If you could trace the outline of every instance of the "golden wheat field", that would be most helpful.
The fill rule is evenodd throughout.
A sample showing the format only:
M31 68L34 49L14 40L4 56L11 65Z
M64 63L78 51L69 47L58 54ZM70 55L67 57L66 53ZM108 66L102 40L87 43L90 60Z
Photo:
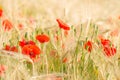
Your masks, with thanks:
M0 0L0 80L120 80L120 0Z

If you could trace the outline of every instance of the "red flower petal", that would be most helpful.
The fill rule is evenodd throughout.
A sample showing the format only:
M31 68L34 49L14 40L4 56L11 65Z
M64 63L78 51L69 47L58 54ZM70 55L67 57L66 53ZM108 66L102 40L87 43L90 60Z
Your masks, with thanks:
M112 47L104 47L104 51L105 53L108 57L112 56L116 54L116 48Z
M10 30L13 26L11 22L7 19L3 20L2 24L5 30Z
M35 45L35 42L31 41L32 40L28 41L22 40L23 41L19 41L19 45L22 47L25 45L32 44L30 45Z
M110 46L111 42L111 41L107 39L103 39L102 38L101 43L104 47L106 46Z
M65 57L62 61L64 63L66 63L68 60L69 59Z
M2 17L3 13L3 11L0 7L0 17Z
M116 48L111 47L113 48L111 48L112 55L116 54Z
M16 52L18 52L18 51L17 47L13 46L6 45L4 50Z
M19 41L19 45L22 47L27 44L26 43L23 39L23 41Z
M108 57L112 56L116 54L116 47L115 49L113 44L111 44L111 41L107 39L102 39L101 42L102 46L103 44L103 49L105 53ZM111 47L111 45L112 45L112 46Z
M11 46L11 51L16 52L18 52L18 50L14 45L12 48Z
M56 20L58 23L59 27L65 30L70 30L70 27L65 23L61 20L60 19L56 19Z
M30 58L37 58L35 57L41 53L41 51L38 46L29 44L24 46L23 46L22 50L22 54L30 56Z
M104 51L107 56L111 56L110 48L106 47L105 46Z
M84 48L90 52L91 52L92 48L92 42L91 41L87 41L84 45Z
M37 35L36 38L40 43L44 43L49 41L50 40L48 36L43 34L39 35Z
M5 48L5 50L9 51L10 50L10 46L8 45L6 45Z

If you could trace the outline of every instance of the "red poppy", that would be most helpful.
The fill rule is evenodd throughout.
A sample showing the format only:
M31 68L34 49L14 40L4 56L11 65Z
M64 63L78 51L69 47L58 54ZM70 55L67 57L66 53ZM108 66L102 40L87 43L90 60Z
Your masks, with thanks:
M13 26L11 22L7 19L3 20L2 24L5 30L10 30Z
M44 43L49 41L50 39L47 35L43 34L39 35L37 35L36 38L40 43Z
M0 17L2 17L3 13L3 11L0 7Z
M22 54L26 55L30 57L32 59L37 58L35 57L41 53L41 51L38 46L29 44L28 45L24 45L22 49Z
M110 40L106 39L102 39L101 42L101 43L103 47L103 49L105 53L108 57L113 55L116 54L116 49L113 44L112 44Z
M116 54L116 48L112 47L104 47L104 51L107 56L109 57L115 54Z
M70 29L69 25L68 25L61 20L60 19L56 19L57 23L58 23L59 27L65 30L70 30Z
M22 40L23 41L19 41L19 45L22 47L25 45L32 44L30 45L35 45L35 42L31 41L33 40L28 41Z
M105 47L106 46L110 46L111 43L110 40L106 39L101 39L101 44Z
M18 52L18 51L17 47L13 46L6 45L4 50L16 52Z
M65 57L62 61L64 63L66 63L68 60L69 59Z
M84 45L84 48L90 52L91 52L92 48L92 42L91 41L87 41Z

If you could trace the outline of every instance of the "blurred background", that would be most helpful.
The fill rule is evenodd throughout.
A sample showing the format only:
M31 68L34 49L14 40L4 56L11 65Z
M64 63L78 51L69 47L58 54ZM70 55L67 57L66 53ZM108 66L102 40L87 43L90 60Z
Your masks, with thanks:
M4 10L4 14L8 16L4 16L11 19L14 21L18 20L23 22L27 20L25 19L30 19L35 21L38 22L40 26L48 27L55 26L56 22L55 20L56 18L60 18L67 22L68 23L73 25L77 25L81 22L83 22L90 18L94 19L94 20L98 19L102 19L107 18L112 16L115 17L120 15L120 0L0 0L0 5Z

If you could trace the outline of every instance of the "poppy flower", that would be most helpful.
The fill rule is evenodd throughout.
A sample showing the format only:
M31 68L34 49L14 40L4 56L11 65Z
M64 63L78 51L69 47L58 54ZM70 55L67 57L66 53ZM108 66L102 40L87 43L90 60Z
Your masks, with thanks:
M65 57L62 61L64 63L66 63L68 60L69 59Z
M106 46L110 46L111 43L110 40L106 39L101 39L101 44L105 47Z
M3 11L0 7L0 17L2 17L3 13Z
M4 49L5 50L9 51L18 52L18 51L17 47L13 46L6 45Z
M22 40L23 41L19 41L19 45L22 47L25 45L32 44L30 45L35 45L35 42L31 41L33 40L28 41Z
M2 26L3 24L4 29L9 31L13 26L11 22L7 19L6 19L2 21Z
M92 48L92 42L91 41L87 41L84 45L84 48L90 52L91 52Z
M0 77L2 77L3 76L6 69L7 68L3 65L0 65Z
M43 34L39 35L37 35L36 38L40 43L44 43L49 41L50 39L47 35Z
M68 25L61 20L60 19L56 19L57 23L58 23L59 27L65 30L70 30L70 29L69 25Z
M32 59L37 58L35 57L41 53L41 51L38 46L29 44L28 45L24 45L22 49L22 54L26 55L30 57Z
M101 43L103 47L103 49L105 53L108 57L113 55L116 54L116 49L113 44L112 44L110 40L106 39L102 39L101 42Z
M107 56L109 57L116 54L116 48L112 47L104 47L104 51Z

